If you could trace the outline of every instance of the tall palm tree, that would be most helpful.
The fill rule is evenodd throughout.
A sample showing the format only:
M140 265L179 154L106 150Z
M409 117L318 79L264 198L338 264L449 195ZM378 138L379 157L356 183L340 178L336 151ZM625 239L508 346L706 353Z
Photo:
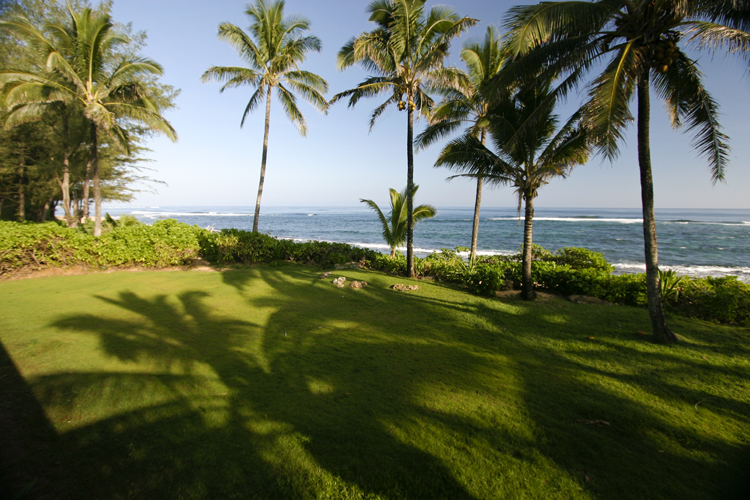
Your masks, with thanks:
M608 159L616 158L625 127L633 120L630 107L633 95L637 93L637 130L649 313L655 340L662 343L675 342L677 338L667 325L661 303L650 144L650 89L664 101L673 128L685 127L695 135L693 145L709 162L714 183L723 179L729 151L726 137L722 132L718 121L717 104L705 88L697 64L683 49L685 45L715 51L727 46L730 51L746 51L750 44L748 32L750 13L747 3L733 0L599 0L593 2L565 1L512 8L507 24L511 31L509 44L515 55L527 55L519 68L537 72L531 66L543 65L553 71L565 71L558 93L565 94L583 81L590 70L603 64L603 71L588 84L588 99L583 107L597 142L597 148Z
M456 131L461 127L468 124L470 133L480 138L482 144L486 144L486 137L489 126L488 115L494 92L488 92L488 86L501 69L506 58L501 50L501 37L497 35L493 27L489 26L486 31L484 43L468 43L461 52L461 57L468 69L467 78L458 81L459 85L441 90L445 98L435 107L430 116L430 125L416 137L417 147L424 148ZM472 262L476 257L479 220L483 182L483 177L480 172L476 177L477 182L470 252Z
M5 126L11 126L37 119L53 104L66 103L81 109L88 122L89 134L89 154L87 168L93 179L95 210L95 236L101 236L101 192L98 163L100 141L112 137L125 151L129 150L129 136L126 124L134 122L165 135L175 142L177 137L173 127L161 116L159 107L150 95L146 79L162 75L162 67L153 61L143 58L124 58L116 52L117 47L127 43L127 38L115 32L110 16L105 13L95 13L87 7L76 13L69 6L70 24L55 23L45 26L50 38L24 17L0 23L0 27L12 30L41 55L46 64L37 71L8 69L0 71L0 84L4 85L4 102L9 110Z
M371 117L370 125L371 129L379 116L391 105L397 105L398 109L407 113L407 274L414 277L413 244L413 151L414 147L413 124L415 111L427 118L434 102L427 93L439 88L455 85L461 73L458 69L443 67L444 61L448 54L451 40L477 22L469 17L460 18L452 9L440 6L425 11L425 0L374 0L368 7L369 19L377 24L377 28L353 38L338 53L338 66L341 71L358 63L373 74L354 88L335 95L331 103L349 96L348 106L353 107L362 98L389 94L388 99L375 109Z
M406 240L407 230L407 198L405 190L400 193L390 187L390 200L391 210L387 217L373 200L364 199L360 199L360 202L364 203L376 213L382 225L382 234L384 239L391 249L390 258L394 258L397 246L403 246ZM413 216L414 226L418 222L422 220L434 217L439 213L433 205L420 205L414 208ZM418 185L414 185L411 193L412 199L418 189Z
M218 29L218 38L228 43L236 49L241 58L250 67L211 67L201 76L204 82L213 80L226 82L220 90L248 85L256 89L245 108L240 125L242 128L249 113L256 109L265 98L265 123L260 176L253 223L253 232L257 232L267 157L272 89L276 89L276 94L287 116L297 127L301 136L305 136L307 132L306 121L297 106L296 92L317 109L325 113L328 105L323 95L328 91L327 82L318 75L299 69L308 51L321 51L321 42L317 37L305 35L311 25L307 19L297 16L284 17L284 0L271 1L258 0L245 11L252 22L249 28L250 35L231 23L222 23Z
M532 300L536 295L533 289L532 264L534 202L540 187L548 183L552 177L566 177L572 168L587 161L589 148L585 131L579 126L579 117L575 115L557 131L558 117L553 112L555 101L549 99L549 86L522 88L511 97L496 103L488 116L490 137L495 151L490 150L471 131L449 143L437 159L435 166L446 167L459 171L465 176L483 177L490 183L513 186L518 197L518 211L525 205L524 236L522 258L522 298ZM533 119L535 127L528 127Z

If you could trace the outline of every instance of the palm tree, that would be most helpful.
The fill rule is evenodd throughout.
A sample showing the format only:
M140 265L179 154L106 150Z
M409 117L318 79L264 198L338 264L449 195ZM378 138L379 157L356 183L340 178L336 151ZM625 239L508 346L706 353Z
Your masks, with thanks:
M678 340L666 324L660 294L657 242L650 147L650 95L652 84L656 94L664 100L673 128L685 127L694 133L694 146L709 162L714 183L723 179L729 151L726 137L722 132L718 121L717 104L703 85L697 63L686 54L680 44L715 51L727 45L730 51L746 51L750 44L750 35L746 32L750 13L745 3L732 0L600 0L592 2L565 1L512 8L507 25L511 30L509 45L515 55L527 55L516 72L537 71L533 66L543 65L555 72L566 72L557 94L564 95L582 81L590 69L602 63L605 69L588 85L588 99L582 108L590 122L599 152L611 160L617 156L624 129L634 119L629 109L633 96L637 92L637 131L647 280L648 308L655 340L664 344Z
M309 29L309 20L298 16L284 17L284 0L279 0L268 3L264 0L258 0L245 11L252 21L249 29L250 35L231 23L222 23L218 30L218 38L232 45L249 67L210 67L202 76L202 82L214 80L226 82L220 90L248 85L255 89L244 111L240 126L243 126L249 113L256 109L265 98L265 124L260 176L252 231L257 233L267 157L272 89L274 88L286 115L297 127L301 136L305 136L307 132L306 121L297 106L297 98L293 92L297 92L309 103L322 112L326 112L328 104L323 96L328 90L327 82L318 75L298 69L309 51L321 51L321 42L317 37L304 35Z
M466 79L459 81L459 85L443 90L444 98L431 113L429 127L415 138L419 148L425 148L459 129L464 124L469 124L469 133L479 137L482 144L486 144L486 136L489 126L488 115L493 96L486 89L500 70L505 60L504 55L501 50L501 37L497 35L493 27L488 26L483 44L473 43L467 44L461 52L461 57L468 69L468 75ZM483 177L480 172L476 177L477 183L470 253L472 262L476 257L479 220L483 182Z
M150 95L147 79L162 74L162 67L153 61L143 58L123 58L115 49L129 41L125 37L116 33L109 15L105 13L95 13L88 7L77 13L69 8L70 24L48 24L45 29L53 35L51 40L24 17L2 22L0 26L13 31L39 53L45 63L38 71L8 69L0 71L0 84L4 84L4 101L9 110L5 126L12 126L38 119L49 106L62 102L79 108L89 123L89 151L87 169L93 179L95 210L95 236L101 236L101 192L98 166L100 141L110 137L115 139L124 150L129 151L128 123L138 123L154 131L165 134L175 142L177 138L174 128L161 116L159 107Z
M382 211L374 201L360 198L360 202L364 203L377 213L383 229L382 236L391 249L390 258L394 258L396 253L396 248L403 245L406 241L408 216L407 211L407 198L405 190L400 193L390 187L390 200L391 210L388 216L384 215ZM413 216L414 226L418 222L422 220L434 217L438 214L437 209L431 205L420 205L414 208ZM412 199L418 189L418 185L414 185L411 193Z
M522 297L527 300L535 299L532 275L532 236L534 209L534 200L537 196L539 188L556 176L565 177L575 165L587 162L589 149L585 131L579 126L579 117L575 115L557 131L558 117L553 112L555 101L549 99L549 86L523 88L511 97L497 103L492 108L488 117L490 137L496 151L489 150L471 131L449 143L441 153L436 162L435 167L446 167L462 172L464 176L482 177L490 183L514 186L518 199L518 211L525 204L524 238L522 257ZM534 127L528 126L533 119Z
M331 103L349 96L348 106L353 107L362 98L389 94L389 98L374 110L370 123L370 130L379 116L391 105L396 104L399 110L407 112L407 274L414 277L413 244L413 142L413 124L415 111L428 118L433 102L428 92L451 85L455 86L462 72L454 68L444 68L443 64L452 40L477 21L467 17L460 18L452 9L441 6L425 11L425 0L375 0L368 6L369 19L379 26L372 31L363 33L352 39L338 52L338 66L341 71L358 63L373 74L354 88L335 95Z

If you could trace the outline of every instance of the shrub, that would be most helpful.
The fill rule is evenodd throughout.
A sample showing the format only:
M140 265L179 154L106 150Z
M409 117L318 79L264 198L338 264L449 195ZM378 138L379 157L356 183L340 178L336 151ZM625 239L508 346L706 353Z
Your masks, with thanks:
M406 275L406 258L402 253L397 251L395 256L392 260L388 255L378 253L375 255L370 256L366 263L370 268L396 275Z
M0 222L0 275L26 267L35 267L69 265L83 263L103 267L121 265L139 264L154 267L186 264L199 255L198 235L204 230L171 220L156 222L153 226L141 225L125 225L114 228L98 239L82 231L65 227L53 222L40 224L7 222Z
M153 267L161 267L177 265L184 265L199 257L200 248L198 234L202 230L196 226L190 226L172 219L159 220L152 225L119 225L95 240L92 251L97 256L96 263L103 266L137 264Z
M743 283L737 280L737 276L725 276L727 277L715 278L711 277L685 280L681 283L681 292L672 308L685 315L707 320L721 322L741 323L746 326L750 326L750 284Z
M48 222L40 224L0 221L0 275L25 267L55 266L75 263L82 260L86 260L86 251L92 243L91 238L74 230L68 228L54 222Z
M602 253L592 251L584 248L570 247L559 249L554 253L540 259L550 261L560 264L568 265L573 269L594 269L610 273L614 268L606 260Z

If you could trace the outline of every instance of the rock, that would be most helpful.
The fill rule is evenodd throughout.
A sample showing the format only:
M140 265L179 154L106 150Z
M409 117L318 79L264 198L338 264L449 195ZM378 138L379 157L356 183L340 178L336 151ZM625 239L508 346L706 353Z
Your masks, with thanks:
M341 264L336 264L335 267L336 270L349 269L357 269L365 267L359 262L347 262L349 263Z
M353 281L350 283L350 287L354 289L361 289L367 287L367 282L363 281Z
M581 295L572 295L568 297L569 301L579 304L591 304L606 305L610 306L615 305L611 303L598 298L589 296Z
M330 283L333 283L335 286L339 288L343 288L345 286L346 278L344 277L340 277L335 279Z
M206 267L211 266L211 263L203 259L197 258L193 258L188 265L191 267Z
M320 277L320 279L327 279L332 273L331 271L323 273Z
M417 290L420 288L416 285L395 284L390 287L396 291L410 291Z

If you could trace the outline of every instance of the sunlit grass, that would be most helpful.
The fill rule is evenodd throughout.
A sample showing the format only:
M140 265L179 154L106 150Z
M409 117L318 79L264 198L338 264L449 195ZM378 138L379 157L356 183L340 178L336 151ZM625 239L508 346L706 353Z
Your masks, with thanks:
M681 319L670 321L684 341L675 346L658 346L635 333L650 328L645 309L574 304L555 298L528 304L513 298L487 299L424 281L417 292L393 292L388 286L409 280L365 271L343 271L333 274L368 281L366 290L337 289L310 267L283 266L226 271L221 273L173 272L114 273L0 283L0 340L7 353L0 377L1 414L15 459L8 470L15 492L31 488L25 497L84 498L577 498L743 498L750 446L750 332L745 328L718 326Z

